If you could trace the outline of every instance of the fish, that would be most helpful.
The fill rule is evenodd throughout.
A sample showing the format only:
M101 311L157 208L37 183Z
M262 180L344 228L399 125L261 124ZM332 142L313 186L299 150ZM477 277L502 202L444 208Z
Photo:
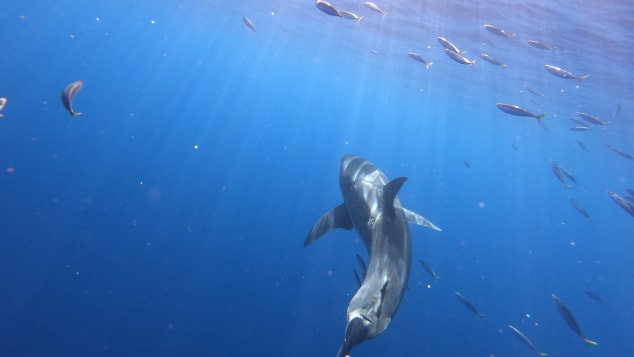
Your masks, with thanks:
M574 183L576 184L577 182L576 178L573 175L570 171L563 167L559 166L560 171L569 179Z
M577 126L586 126L587 124L586 122L579 120L581 119L573 118L569 118L569 120L570 120L577 124Z
M488 24L484 24L483 26L492 33L502 37L508 38L512 38L516 36L516 34L514 33L510 34L504 31L504 30Z
M463 160L463 162L468 169L471 170L471 166L467 160Z
M589 77L589 74L581 76L577 76L570 72L561 68L546 64L545 66L544 64L545 69L550 73L558 77L566 79L575 79L579 81L580 82L585 79Z
M359 16L351 12L347 11L340 11L341 16L347 19L354 20L358 23L363 19L363 16Z
M254 32L256 32L256 29L253 23L250 19L246 17L242 17L242 19L245 25Z
M632 216L634 217L634 206L628 202L622 197L612 191L608 190L608 193L611 198L622 208L628 213Z
M358 286L359 287L361 287L362 283L362 281L356 269L353 269L353 275Z
M577 127L573 127L569 128L569 130L579 132L581 132L589 130L590 128L586 126L575 126Z
M530 348L535 352L541 357L543 357L547 356L547 353L541 352L524 334L519 330L513 326L509 324L508 326L520 340L523 343Z
M518 116L531 117L536 118L541 123L541 119L548 113L542 113L544 114L537 115L521 107L516 105L500 103L496 103L496 106L502 111L508 114Z
M550 159L551 168L553 172L559 181L563 183L566 187L566 188L570 188L570 187L566 182L563 176L560 168L554 160Z
M538 96L543 97L544 95L543 94L528 86L526 86L524 87L528 90L527 91L536 96Z
M601 304L605 305L606 303L606 301L593 292L588 290L584 290L584 293L593 300Z
M411 52L408 52L408 56L413 59L426 65L426 68L429 69L429 68L433 63L434 62L429 62L424 59L424 58L417 53L409 51Z
M608 125L608 123L595 116L590 115L585 113L579 112L576 113L583 119L590 123L597 125Z
M444 50L447 55L452 59L458 63L468 65L472 65L476 63L476 61L474 60L469 60L461 55L461 54L445 48Z
M533 40L529 40L526 42L532 46L539 49L548 50L552 51L556 49L556 47L550 46L538 41Z
M387 15L388 13L379 8L375 3L371 2L364 2L363 5L364 5L370 9L382 15L383 17Z
M67 85L61 94L61 100L64 106L71 116L77 116L82 114L81 112L77 112L73 110L73 100L77 93L82 89L83 85L83 81L76 81Z
M470 301L461 294L455 290L455 294L459 300L468 310L472 312L479 317L482 318L486 316L486 314L480 313L474 306Z
M580 205L577 201L572 198L570 198L570 201L574 208L583 215L590 220L592 220L592 218L589 214L584 208L584 207Z
M357 254L355 254L356 259L359 266L360 266L363 278L365 278L367 274L367 267L365 261Z
M587 147L586 146L581 140L578 140L576 141L579 146L584 150L587 151Z
M329 15L338 17L342 17L342 15L337 8L333 6L333 5L326 1L321 0L317 0L316 3L316 7L322 11L323 12Z
M516 152L519 151L517 146L514 144L512 144L512 147Z
M611 145L605 145L609 148L614 152L621 156L630 160L634 160L634 156L618 148Z
M578 336L582 338L585 343L589 345L598 345L598 343L585 337L579 325L573 315L567 307L561 300L561 299L554 294L550 294L556 305L557 309L559 313L566 323Z
M375 55L380 56L380 53L376 50L372 49L370 50L369 51L369 52Z
M393 317L397 312L405 292L411 271L412 245L409 223L422 225L435 230L441 229L427 219L403 207L397 195L407 178L401 177L388 181L387 176L372 163L358 156L346 154L341 158L339 180L343 203L324 214L309 231L304 242L305 247L311 244L327 233L337 228L349 230L356 228L369 254L369 262L367 274L362 284L349 303L346 316L347 320L344 340L336 357L348 356L355 346L380 335L389 325Z
M492 64L500 66L503 68L507 67L507 65L494 58L487 54L483 53L479 54L479 57L488 62Z
M437 280L440 279L440 275L439 277L434 270L425 262L423 260L419 260L419 262L425 271L435 279Z
M448 40L442 37L437 37L438 42L446 49L450 50L457 53L462 54L464 53L464 51L460 51L455 45Z
M3 97L1 98L0 99L0 111L2 111L5 106L7 102L7 98ZM4 114L0 113L0 117L3 117L3 115Z

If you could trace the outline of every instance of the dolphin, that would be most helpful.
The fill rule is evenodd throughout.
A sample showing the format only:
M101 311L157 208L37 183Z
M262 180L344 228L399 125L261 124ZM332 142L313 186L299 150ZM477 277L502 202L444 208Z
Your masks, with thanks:
M338 352L337 357L348 356L353 347L382 333L388 326L398 309L407 286L411 267L412 251L411 236L408 223L414 223L440 231L441 229L425 218L404 208L398 199L397 194L405 181L406 177L400 177L388 182L387 176L370 162L360 157L345 153L341 160L340 173L340 187L344 202L322 216L312 228L305 239L304 246L308 246L326 233L336 228L351 229L356 228L368 252L369 262L366 275L361 285L350 302L347 311L347 321L344 340Z

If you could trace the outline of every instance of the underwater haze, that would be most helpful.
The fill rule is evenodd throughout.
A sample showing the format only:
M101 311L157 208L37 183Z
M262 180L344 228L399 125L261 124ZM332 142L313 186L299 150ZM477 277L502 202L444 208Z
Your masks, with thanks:
M634 2L628 1L583 0L557 1L465 1L375 0L385 16L358 0L331 0L331 7L361 16L360 21L328 14L312 0L187 0L140 1L10 0L0 8L0 98L0 198L0 356L335 356L344 339L347 306L358 287L352 270L360 271L355 256L369 257L356 231L334 230L307 247L302 247L308 231L325 212L342 203L338 169L344 153L358 155L373 163L390 178L408 177L398 195L403 206L432 220L443 232L411 225L413 251L411 276L399 310L384 333L355 347L351 356L538 356L508 325L519 329L539 350L551 356L629 356L634 350L634 190L634 147ZM59 98L65 87L82 80L78 93L65 99L79 115L71 116ZM437 37L448 39L460 52L446 53ZM462 304L457 291L485 316L480 318ZM425 271L419 261L424 260L440 278Z

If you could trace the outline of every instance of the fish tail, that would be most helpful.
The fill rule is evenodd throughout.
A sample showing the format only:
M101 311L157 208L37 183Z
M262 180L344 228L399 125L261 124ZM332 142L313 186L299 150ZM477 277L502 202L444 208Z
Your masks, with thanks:
M583 81L584 80L590 76L589 74L587 75L583 75L585 76L578 77L579 82Z
M587 338L583 338L584 341L587 345L594 346L598 345L598 342L591 340Z
M83 113L79 112L72 111L71 114L71 116L78 116L82 114Z
M360 16L357 21L357 23L360 23L364 16Z
M516 35L515 33L512 34L511 35L510 33L509 38L513 38L517 36Z
M434 62L429 62L425 64L427 65L426 66L427 70L428 70L433 63Z
M486 316L486 314L482 313L478 313L478 317L481 318L487 317Z
M546 117L547 113L544 113L535 117L538 121L538 124L539 122L541 126L541 120L545 115Z
M549 353L541 352L538 354L542 357L545 357L549 355L547 354Z

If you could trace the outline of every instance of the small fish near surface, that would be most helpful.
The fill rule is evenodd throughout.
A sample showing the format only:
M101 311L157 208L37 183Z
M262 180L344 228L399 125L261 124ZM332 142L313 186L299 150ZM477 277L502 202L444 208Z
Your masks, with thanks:
M500 110L504 112L515 116L532 117L537 119L541 124L541 119L548 113L542 113L544 114L537 115L519 106L511 104L500 103L496 103L496 105Z
M507 65L501 62L495 58L487 54L483 53L481 53L480 55L479 53L479 57L488 62L492 64L497 65L503 68L507 67Z
M425 271L435 279L437 280L440 279L440 275L439 277L436 272L424 261L423 260L419 260L419 262Z
M412 51L408 52L408 56L413 59L424 64L426 67L428 70L433 63L433 62L426 61L422 56L414 52L410 52Z
M570 201L573 207L579 212L587 218L587 219L592 220L592 218L589 214L585 209L584 207L580 205L577 201L572 198L571 197Z
M536 96L543 97L544 95L536 90L528 86L525 86L526 90L532 94Z
M632 216L634 217L634 206L628 202L627 201L626 199L617 194L612 191L608 190L608 193L611 198L623 209Z
M75 81L66 86L61 95L61 100L64 106L69 113L73 116L77 116L83 114L73 110L73 102L74 98L78 92L82 89L83 85L83 81Z
M338 17L342 17L342 15L337 8L336 9L333 5L326 1L321 0L317 0L316 3L316 7L323 12L329 15Z
M598 344L597 342L586 338L581 329L575 318L568 308L561 300L561 299L554 294L550 294L556 305L557 309L559 313L566 323L578 336L582 338L585 343L593 346Z
M602 125L604 126L609 124L610 123L606 122L595 116L590 115L582 112L577 112L577 113L581 118L590 123L596 125Z
M480 313L470 301L461 294L455 290L455 294L461 303L470 311L479 317L482 318L486 316L486 314Z
M541 42L533 40L527 40L528 44L536 48L544 50L548 50L552 51L556 49L556 47L547 45Z
M517 35L514 33L510 34L505 31L504 30L494 26L487 24L482 25L489 31L494 34L501 37L509 38L513 38Z
M581 132L582 132L586 131L590 129L590 127L584 126L575 126L577 127L573 127L569 128L570 131Z
M256 29L253 23L249 18L245 17L242 18L244 24L255 33L256 31Z
M442 37L437 37L438 42L446 49L447 49L460 54L464 53L464 51L460 51L455 45L448 40Z
M476 63L476 60L469 60L460 54L449 49L445 48L444 50L445 54L455 61L456 62L460 64L468 65L472 65Z
M358 24L363 18L363 16L359 16L351 12L347 11L340 11L340 13L342 16L344 18L356 21Z
M383 17L387 15L388 13L382 10L379 6L372 2L364 2L363 5L376 12L382 15Z
M509 324L508 326L514 333L519 339L519 340L535 352L536 352L538 356L543 357L547 356L547 353L542 352L536 347L534 343L527 338L520 330L513 326Z
M558 77L566 79L575 79L580 82L585 79L589 77L589 73L588 75L578 76L568 71L561 68L546 64L545 66L544 64L545 69L550 73Z

